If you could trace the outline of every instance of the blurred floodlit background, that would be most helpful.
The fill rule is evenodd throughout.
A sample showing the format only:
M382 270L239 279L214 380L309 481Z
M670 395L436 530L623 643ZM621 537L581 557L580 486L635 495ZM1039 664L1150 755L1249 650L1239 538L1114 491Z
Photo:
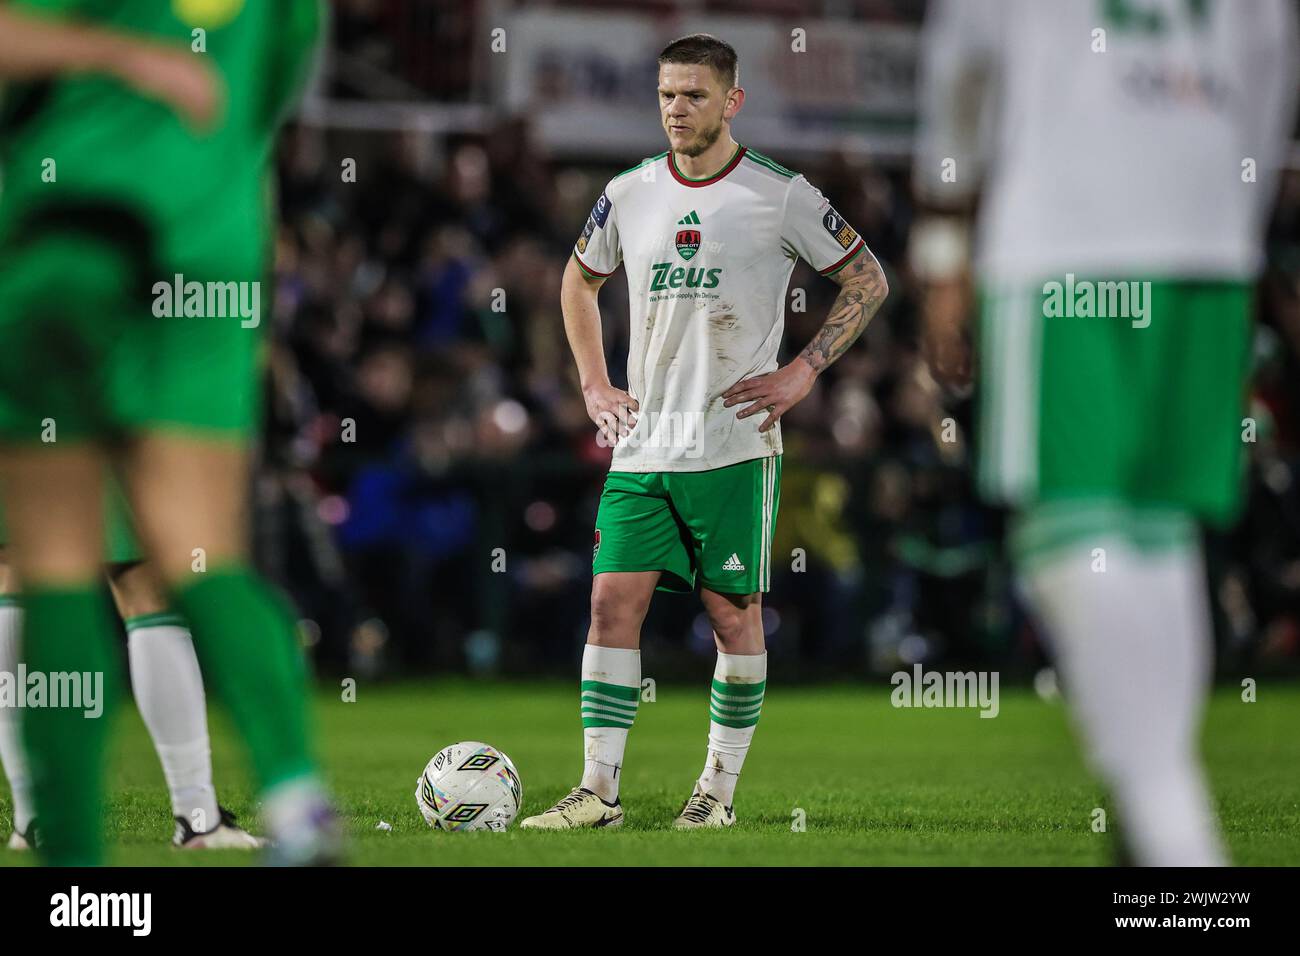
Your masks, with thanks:
M892 295L863 338L785 419L784 484L765 619L772 662L790 677L872 678L911 664L993 668L1030 678L1045 660L1002 556L1002 516L977 501L971 476L971 397L945 394L928 375L915 346L915 284L903 257L914 208L909 186L921 0L731 0L511 3L470 0L338 0L326 72L279 152L282 209L267 431L256 484L258 559L298 603L319 668L356 674L571 673L586 634L593 519L609 455L585 415L559 312L560 272L593 201L612 174L665 149L655 106L655 54L676 35L713 32L737 47L747 102L733 129L737 139L808 175L857 228L887 270ZM1269 268L1261 284L1251 412L1261 425L1249 449L1249 506L1237 529L1206 541L1221 660L1237 667L1300 669L1300 151L1293 149L1269 235ZM660 595L652 606L643 641L662 676L715 649L696 598ZM799 263L787 298L787 360L822 323L836 287ZM601 294L610 375L624 386L627 292L620 272ZM944 418L956 420L957 441L941 441ZM355 441L339 440L348 419Z

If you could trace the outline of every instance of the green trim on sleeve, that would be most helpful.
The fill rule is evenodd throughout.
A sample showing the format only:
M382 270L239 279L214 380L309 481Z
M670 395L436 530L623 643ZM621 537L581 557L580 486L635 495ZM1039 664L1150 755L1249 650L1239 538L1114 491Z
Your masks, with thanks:
M655 156L646 158L637 164L622 171L616 174L612 179L617 179L623 176L636 171L661 159L669 155L667 150Z
M611 276L614 272L606 273L601 273L591 269L586 266L578 255L575 249L572 254L574 259L579 266L581 271L588 277L594 279L606 279Z
M755 151L752 148L747 151L746 156L760 165L788 178L794 178L800 174L787 168L768 157Z
M829 267L825 270L818 273L821 275L827 277L833 276L854 260L866 247L865 242L859 235L858 240L858 245L839 262Z

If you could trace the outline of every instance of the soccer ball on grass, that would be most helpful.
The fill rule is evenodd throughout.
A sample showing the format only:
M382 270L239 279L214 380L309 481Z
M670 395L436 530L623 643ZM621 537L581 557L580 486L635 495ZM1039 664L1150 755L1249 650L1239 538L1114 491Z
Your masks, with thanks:
M522 799L522 784L514 765L506 755L487 744L476 741L465 741L445 747L431 759L417 781L416 800L425 821L434 829L459 831L478 830L504 831L518 814Z

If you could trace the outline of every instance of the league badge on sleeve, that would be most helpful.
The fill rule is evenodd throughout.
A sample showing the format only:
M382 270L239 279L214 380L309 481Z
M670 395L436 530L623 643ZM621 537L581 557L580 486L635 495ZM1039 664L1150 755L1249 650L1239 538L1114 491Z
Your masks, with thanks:
M840 216L832 206L823 218L823 224L828 233L846 250L850 248L857 237L855 230Z
M585 253L590 239L593 234L596 227L596 224L593 213L586 222L584 229L577 242L577 251L581 254Z
M602 193L591 211L591 218L598 227L604 227L610 210L612 206L606 194Z

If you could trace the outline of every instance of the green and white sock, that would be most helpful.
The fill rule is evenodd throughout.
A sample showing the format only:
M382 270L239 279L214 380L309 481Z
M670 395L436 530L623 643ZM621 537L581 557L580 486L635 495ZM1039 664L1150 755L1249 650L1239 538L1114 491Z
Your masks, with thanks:
M581 676L581 715L584 732L584 771L581 785L611 804L618 799L619 777L628 733L634 720L640 695L640 650L602 647L589 644L584 649Z
M191 635L182 617L170 611L133 617L126 620L131 681L136 703L158 754L171 797L173 815L185 818L196 832L205 832L218 825L219 813L212 777L210 740L208 731L204 685Z
M195 575L195 581L175 592L175 607L189 621L197 638L195 646L206 682L228 709L251 755L256 783L263 792L281 782L315 774L315 763L309 744L305 665L296 638L292 614L287 604L247 566L240 564Z
M13 798L14 830L25 831L34 816L34 810L30 772L21 737L20 712L17 708L11 708L0 705L0 766L8 779ZM19 660L19 638L21 611L12 597L0 595L0 674L16 674Z
M760 715L765 691L767 660L766 652L756 655L732 655L719 652L711 689L709 747L706 763L698 782L699 789L731 807L735 788Z

